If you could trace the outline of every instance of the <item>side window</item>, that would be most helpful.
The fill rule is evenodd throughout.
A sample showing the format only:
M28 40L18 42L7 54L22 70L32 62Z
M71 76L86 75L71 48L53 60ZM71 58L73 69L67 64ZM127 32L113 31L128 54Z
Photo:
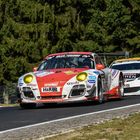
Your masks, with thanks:
M105 69L106 66L103 62L99 56L95 56L95 64L102 64L104 67Z
M38 70L41 70L39 71L44 70L45 70L47 66L47 61L43 61L38 68Z
M98 64L103 64L99 56L96 56L95 59L95 63Z

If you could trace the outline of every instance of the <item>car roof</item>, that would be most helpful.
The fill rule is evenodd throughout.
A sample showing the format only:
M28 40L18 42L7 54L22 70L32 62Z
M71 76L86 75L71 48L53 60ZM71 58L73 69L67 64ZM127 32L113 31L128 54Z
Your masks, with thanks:
M118 63L127 62L136 61L140 61L140 57L135 57L133 58L128 58L115 60L113 63Z
M70 54L68 55L92 55L94 53L90 52L60 52L62 53L57 53L51 54L44 58L47 59L45 58L56 56L68 54L66 55Z

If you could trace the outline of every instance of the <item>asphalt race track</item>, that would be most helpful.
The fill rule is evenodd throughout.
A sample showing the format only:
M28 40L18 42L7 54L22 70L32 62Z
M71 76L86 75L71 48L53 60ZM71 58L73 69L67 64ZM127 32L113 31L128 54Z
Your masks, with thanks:
M122 100L115 100L106 102L102 104L96 104L91 102L85 103L67 104L59 104L44 106L40 106L35 109L22 109L19 107L1 107L0 110L0 131L4 131L10 129L16 128L43 122L59 119L67 117L79 115L88 113L93 112L95 112L103 110L110 109L118 107L131 105L140 103L140 96L127 96Z

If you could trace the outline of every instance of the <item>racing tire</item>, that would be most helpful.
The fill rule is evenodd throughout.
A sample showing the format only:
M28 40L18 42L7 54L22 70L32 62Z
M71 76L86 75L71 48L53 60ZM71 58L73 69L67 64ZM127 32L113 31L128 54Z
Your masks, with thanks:
M58 104L56 103L44 103L42 104L46 107L50 107L55 106Z
M97 89L98 103L100 104L104 102L104 97L103 93L102 86L101 78L98 78Z
M124 95L124 82L123 75L120 75L119 78L119 87L118 91L120 98L121 100Z
M36 104L34 103L20 103L20 107L23 109L31 109L36 108Z

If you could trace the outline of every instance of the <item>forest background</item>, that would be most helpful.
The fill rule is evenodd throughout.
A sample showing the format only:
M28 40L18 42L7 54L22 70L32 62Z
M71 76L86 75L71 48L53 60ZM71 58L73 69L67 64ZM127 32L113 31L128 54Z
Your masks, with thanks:
M109 52L127 51L133 54L133 56L140 56L140 0L0 0L0 85L7 85L10 83L17 83L18 77L27 72L32 71L32 68L41 61L42 61L45 56L51 53L61 52L68 51L90 51L98 53Z

